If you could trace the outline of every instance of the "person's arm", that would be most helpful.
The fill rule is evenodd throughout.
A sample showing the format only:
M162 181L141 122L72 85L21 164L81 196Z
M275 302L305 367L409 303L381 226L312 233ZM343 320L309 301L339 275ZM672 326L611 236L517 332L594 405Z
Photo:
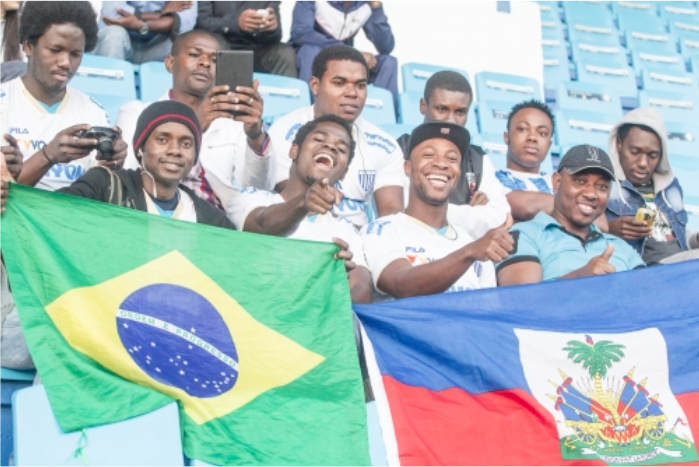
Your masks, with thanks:
M527 284L540 283L543 279L543 270L540 263L538 261L530 260L524 260L519 262L510 264L503 268L498 270L497 277L498 286L503 286Z
M217 33L225 36L230 35L235 35L240 34L240 30L238 26L238 14L232 13L228 13L223 16L214 16L214 2L210 1L199 1L198 4L197 28L203 29L211 33Z
M163 11L163 18L172 17L174 21L172 26L165 31L171 33L171 36L175 36L189 31L194 29L197 21L198 7L198 2L195 0L191 2L191 6L185 8L175 7L174 12L170 12L167 4ZM188 2L168 2L168 4L172 4L186 3ZM152 27L149 20L149 27Z
M366 268L357 265L353 270L348 272L348 278L352 303L372 303L373 287L372 288L371 276L369 272Z
M540 261L539 255L540 249L539 230L530 223L525 223L516 225L510 232L514 242L514 246L512 254L505 260L496 265L496 271L498 286L505 286L532 283L537 283L543 281L543 271Z
M266 19L266 25L263 30L256 34L257 42L264 45L270 45L281 41L282 37L281 17L280 16L279 6L281 2L277 1L269 1L266 8L269 12L269 13Z
M508 257L513 248L514 241L507 231L512 224L510 216L507 222L500 227L491 230L483 237L438 260L423 265L413 266L408 259L403 258L393 261L381 272L377 282L379 289L384 291L396 298L437 294L448 290L472 265L476 261L500 261Z
M341 44L341 42L333 38L319 32L314 29L315 21L315 2L311 1L297 1L294 6L291 30L290 41L298 46L309 44L317 45L321 47L326 47L332 45Z
M308 213L316 213L323 214L333 209L341 200L341 195L336 188L328 186L328 179L323 179L314 183L305 193L296 196L283 203L275 204L267 207L254 209L248 214L243 223L244 231L280 236L284 236L294 229Z
M554 199L553 195L547 193L520 191L512 190L505 196L510 206L513 217L517 222L524 222L532 219L540 212L552 213L554 203Z
M107 202L109 186L110 182L109 175L106 170L99 168L95 168L87 171L77 180L68 186L57 190L57 192L99 201Z
M381 2L369 2L372 9L372 13L370 17L363 27L365 33L370 42L374 45L379 54L390 54L395 46L395 39L393 35L387 18L384 12Z
M377 216L381 217L404 211L403 186L386 186L375 191L374 194L377 211Z

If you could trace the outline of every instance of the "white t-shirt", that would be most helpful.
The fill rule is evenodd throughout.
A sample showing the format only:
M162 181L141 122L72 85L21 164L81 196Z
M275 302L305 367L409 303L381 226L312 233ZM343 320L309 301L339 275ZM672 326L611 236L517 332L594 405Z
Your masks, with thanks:
M361 233L364 243L365 256L376 288L380 293L377 283L382 272L390 263L398 259L407 259L414 267L441 259L472 242L472 237L465 231L451 224L447 226L446 231L441 232L404 213L396 214L382 217L362 228ZM475 262L446 292L455 292L496 286L495 270L492 262Z
M507 169L497 171L496 176L498 180L508 193L512 191L523 191L553 194L551 175L544 172L537 174L528 173Z
M180 189L178 189L179 196L180 198L176 208L169 216L163 216L155 202L151 198L144 188L144 195L146 202L147 212L152 214L181 220L194 223L197 223L197 218L196 209L193 200L187 193Z
M368 269L365 258L362 239L353 224L345 218L337 217L330 213L320 215L306 216L299 224L296 230L286 237L289 238L325 242L332 242L333 237L341 239L348 243L350 251L353 255L352 261L358 266L362 266ZM280 194L258 190L254 188L245 188L236 196L232 199L227 208L228 217L234 224L238 230L243 230L246 218L256 208L269 206L286 202Z
M8 115L10 134L17 139L19 146L25 157L25 161L53 139L61 131L73 125L82 124L109 127L108 117L104 109L95 101L87 95L69 86L63 99L55 113L49 113L43 105L30 94L19 77L0 85L0 99L7 100ZM52 191L68 186L92 166L97 165L96 152L93 151L89 156L64 164L54 164L37 184L37 188ZM39 154L34 157L44 158Z
M273 189L275 184L275 167L271 140L261 155L256 154L248 144L244 129L244 124L227 118L219 118L214 120L203 135L202 146L198 164L193 167L188 176L185 184L197 192L202 166L204 170L204 176L223 205L227 206L231 197L235 196L241 187L249 186L267 190ZM125 168L141 168L133 152L132 142L138 118L143 110L150 104L139 101L132 101L121 107L116 123L122 130L123 138L129 145ZM158 101L170 100L169 93L165 93Z
M396 140L379 128L360 117L353 124L353 137L356 142L355 154L344 180L337 185L344 195L344 201L335 209L334 213L347 218L360 227L368 222L367 211L373 192L387 186L403 186L404 173L402 152ZM314 107L310 106L290 113L274 122L269 131L277 163L277 183L288 179L291 166L289 152L296 133L301 126L314 119Z

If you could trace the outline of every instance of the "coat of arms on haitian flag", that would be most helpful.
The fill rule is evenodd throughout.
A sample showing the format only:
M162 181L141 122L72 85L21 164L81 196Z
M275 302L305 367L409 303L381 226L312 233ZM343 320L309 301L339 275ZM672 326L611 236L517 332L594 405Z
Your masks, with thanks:
M695 461L699 459L691 429L684 411L671 389L666 343L659 329L652 328L634 332L615 334L575 334L516 329L525 377L533 395L554 417L560 440L562 459L600 460L610 465L655 464Z

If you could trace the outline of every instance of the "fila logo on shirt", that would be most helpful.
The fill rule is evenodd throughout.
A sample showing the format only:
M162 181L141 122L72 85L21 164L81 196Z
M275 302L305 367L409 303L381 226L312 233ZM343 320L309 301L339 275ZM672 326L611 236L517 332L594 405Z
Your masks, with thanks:
M29 132L27 128L12 127L10 128L9 129L9 133L12 134L28 134Z
M424 253L425 251L426 250L422 247L414 247L406 246L406 252L409 253Z

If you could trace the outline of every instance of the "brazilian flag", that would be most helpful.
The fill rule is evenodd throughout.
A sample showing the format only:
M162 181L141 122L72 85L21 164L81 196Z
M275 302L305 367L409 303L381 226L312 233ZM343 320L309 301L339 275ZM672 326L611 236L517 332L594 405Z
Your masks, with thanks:
M6 213L2 217L2 247L21 322L33 357L62 430L69 431L119 421L149 412L177 399L179 404L185 455L214 464L241 465L367 465L369 460L364 397L353 331L350 297L343 262L333 260L336 245L249 234L169 219L85 199L12 185Z

